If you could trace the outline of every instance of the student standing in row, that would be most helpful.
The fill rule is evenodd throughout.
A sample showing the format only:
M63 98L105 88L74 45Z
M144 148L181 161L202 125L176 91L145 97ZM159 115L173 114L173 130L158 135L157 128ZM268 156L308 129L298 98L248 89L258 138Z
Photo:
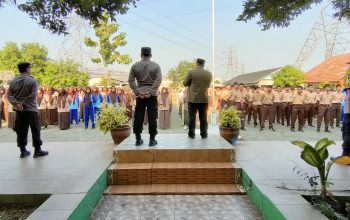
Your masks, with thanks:
M163 130L169 129L171 124L171 117L170 106L171 102L170 98L171 98L167 89L168 88L163 87L159 96L158 97L159 114L158 119L159 117L159 128Z
M69 96L71 101L70 106L70 124L73 124L73 120L75 121L78 126L79 122L78 110L79 106L79 97L76 93L72 87L71 89L70 87L68 96Z
M295 125L297 118L298 120L298 131L303 132L303 124L304 120L303 113L303 106L305 98L303 94L303 87L299 86L297 88L297 93L292 95L292 102L293 106L292 107L291 126L291 131L294 132L295 132Z
M333 92L332 103L331 111L330 124L331 128L334 128L334 121L336 121L336 127L340 127L341 109L341 104L343 100L343 98L342 87L339 85L336 86L336 91Z
M46 128L47 128L48 124L49 124L47 118L48 120L47 114L46 116L47 110L47 104L44 93L45 93L44 89L42 87L38 89L37 101L39 114L40 126Z
M88 87L87 86L84 98L84 117L85 129L87 129L89 125L89 118L91 121L92 125L92 129L96 128L95 127L95 125L94 102L96 102L95 96L92 93L91 89Z
M59 129L64 130L66 130L70 128L70 111L71 97L68 95L66 90L62 88L61 87L58 91L57 108L58 106L58 123Z
M267 86L266 92L263 94L261 99L262 105L262 116L260 132L261 130L262 132L265 127L265 121L268 117L269 125L269 129L273 131L275 131L273 124L274 110L273 105L275 97L275 95L272 90L272 86Z
M329 84L326 84L324 87L324 91L319 94L317 98L318 102L318 108L317 127L317 132L320 132L321 125L323 120L324 120L325 126L325 132L329 132L330 134L330 131L328 127L330 118L332 101L333 96L331 92L330 93L330 88L331 88Z
M305 93L304 108L304 125L306 125L306 121L307 121L309 126L311 127L315 127L314 126L312 123L313 118L315 114L316 95L315 91L314 93L314 88L311 84L310 86L309 84L308 89Z

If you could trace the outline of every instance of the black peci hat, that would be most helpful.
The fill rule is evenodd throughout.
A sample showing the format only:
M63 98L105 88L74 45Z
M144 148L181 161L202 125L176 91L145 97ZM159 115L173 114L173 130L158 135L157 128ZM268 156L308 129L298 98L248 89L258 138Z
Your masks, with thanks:
M142 47L141 50L141 55L150 56L152 52L150 47Z
M200 58L198 58L196 62L198 62L196 63L202 66L204 66L205 62L205 60Z

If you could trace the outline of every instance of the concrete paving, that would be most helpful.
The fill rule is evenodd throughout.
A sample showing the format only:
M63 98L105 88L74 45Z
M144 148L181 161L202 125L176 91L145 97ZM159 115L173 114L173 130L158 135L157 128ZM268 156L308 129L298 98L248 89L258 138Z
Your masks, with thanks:
M45 145L45 149L50 150L50 155L46 157L34 159L32 156L24 159L19 159L19 149L12 143L4 144L0 144L1 153L0 156L0 195L23 194L51 194L50 198L31 215L28 219L47 219L49 215L53 219L66 219L78 205L88 191L113 160L113 145L100 142L74 142L70 143L64 142L52 142Z
M321 220L326 219L320 212L312 207L301 195L308 195L313 194L308 183L297 171L301 171L302 174L306 173L311 176L318 175L316 170L312 168L300 158L301 149L293 145L289 142L283 141L250 141L248 142L239 142L236 152L237 162L262 192L263 194L267 196L288 219L312 220L315 219ZM350 166L333 165L329 177L329 182L334 183L330 187L331 192L335 195L342 196L350 196ZM340 146L342 142L337 142L337 145L329 148L330 154L336 156L340 154L341 150ZM315 142L310 142L310 144L315 144ZM293 171L294 167L297 170Z

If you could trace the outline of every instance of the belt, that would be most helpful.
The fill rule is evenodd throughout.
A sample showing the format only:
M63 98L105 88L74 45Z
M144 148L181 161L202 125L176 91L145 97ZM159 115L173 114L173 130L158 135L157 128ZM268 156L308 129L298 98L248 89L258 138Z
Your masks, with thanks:
M293 104L293 106L302 106L304 104Z
M329 105L325 104L318 104L321 106L325 106L329 107L331 105L327 104Z
M264 104L262 105L272 106L274 104Z

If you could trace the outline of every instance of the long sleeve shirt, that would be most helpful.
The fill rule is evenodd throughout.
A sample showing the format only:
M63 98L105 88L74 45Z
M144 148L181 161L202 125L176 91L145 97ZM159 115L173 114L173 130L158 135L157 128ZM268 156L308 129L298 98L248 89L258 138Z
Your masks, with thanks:
M16 105L20 103L23 107L23 111L27 111L38 112L37 99L38 84L36 80L32 77L26 74L21 74L21 75L17 77L10 82L10 84L8 92L8 99L10 103L14 106L14 110L16 111Z
M153 96L157 96L157 92L161 84L162 80L161 68L158 64L152 61L151 62L149 58L142 58L142 60L136 63L132 66L130 71L128 80L129 84L130 87L136 96L138 96L140 92L141 93L148 93Z

